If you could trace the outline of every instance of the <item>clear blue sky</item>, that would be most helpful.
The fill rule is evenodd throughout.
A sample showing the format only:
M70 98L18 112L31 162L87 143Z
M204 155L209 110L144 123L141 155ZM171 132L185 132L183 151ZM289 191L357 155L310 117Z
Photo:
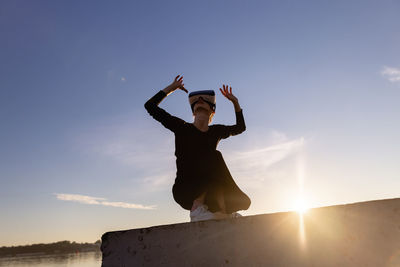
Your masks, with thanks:
M173 201L171 189L175 176L174 139L172 134L149 116L143 106L146 100L170 83L176 75L182 74L188 90L217 89L224 83L231 85L242 106L247 126L246 132L221 142L219 147L237 183L252 198L252 205L243 215L293 210L297 198L303 198L310 207L400 197L400 141L400 52L400 3L396 1L20 1L2 0L0 4L0 182L0 246L66 240L95 242L106 231L143 227L189 221L189 213ZM192 118L186 94L176 91L160 105L170 113L190 122ZM218 93L215 123L230 124L235 122L233 105Z

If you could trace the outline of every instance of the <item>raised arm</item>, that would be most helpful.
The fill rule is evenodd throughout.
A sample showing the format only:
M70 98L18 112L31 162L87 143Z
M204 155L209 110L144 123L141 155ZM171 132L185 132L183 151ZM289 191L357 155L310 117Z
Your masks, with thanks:
M188 90L184 87L183 80L183 76L178 75L174 80L172 83L162 90L163 91L168 95L173 92L177 89L180 89L188 93Z
M172 83L162 90L161 90L146 102L144 106L150 115L155 119L161 123L165 127L174 132L182 125L186 122L178 118L171 115L163 109L158 106L165 97L169 94L173 92L177 89L181 89L187 93L188 92L184 87L183 80L183 76L178 75Z
M220 88L221 93L229 100L231 101L234 106L236 118L236 123L235 125L227 126L221 126L219 130L220 132L220 137L222 138L226 138L230 136L237 135L245 131L246 129L245 123L244 121L243 112L239 104L239 102L237 98L232 94L232 88L228 89L228 86L223 85L223 89Z
M223 89L219 88L219 89L224 96L233 103L235 110L235 112L237 112L241 111L241 108L239 104L238 100L232 93L232 87L230 87L229 86L230 90L228 89L228 85L223 85Z

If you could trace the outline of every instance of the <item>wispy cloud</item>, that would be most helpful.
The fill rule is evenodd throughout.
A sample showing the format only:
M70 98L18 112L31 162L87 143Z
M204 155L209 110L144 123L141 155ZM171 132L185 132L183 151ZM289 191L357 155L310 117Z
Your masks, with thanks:
M147 192L155 192L169 190L172 186L174 182L175 176L176 176L175 171L171 171L167 170L169 171L160 172L154 175L147 176L142 179L142 190L144 190Z
M165 130L150 119L144 119L138 118L138 114L130 114L120 118L116 118L112 121L108 121L101 125L96 125L85 130L75 137L73 146L82 153L90 155L90 157L99 157L108 159L114 164L119 165L119 169L127 173L131 172L133 174L131 179L136 189L141 192L153 192L169 190L173 183L175 178L175 172L174 139L172 134ZM159 127L154 129L155 125Z
M159 133L169 133L166 131L158 131L151 128L150 119L145 120L140 118L135 117L135 114L128 114L132 117L115 118L116 121L106 122L102 125L95 126L81 132L75 139L75 146L80 150L95 156L105 156L127 166L143 169L154 169L154 153L157 153L157 162L164 161L174 161L173 151L174 147L173 143L174 141L173 135L166 136Z
M99 205L115 207L134 209L144 209L146 210L155 209L156 205L149 206L145 206L140 204L136 204L123 202L112 202L108 201L107 202L105 198L93 197L84 195L74 194L63 194L55 193L57 199L65 201L71 201L80 203L84 204L95 205Z
M233 160L235 168L241 171L250 171L254 172L254 168L260 169L261 168L265 169L274 164L282 160L295 152L304 145L304 138L300 138L294 140L258 149L235 153L232 160Z
M286 175L283 170L274 170L273 168L276 164L284 161L302 150L305 144L305 138L303 137L291 140L285 139L283 134L279 139L279 143L274 144L244 151L231 153L226 156L228 166L239 182L242 181L242 184L249 188L250 187L259 188L267 178L271 178L278 175L279 176ZM295 166L288 166L284 169L289 169ZM293 164L292 162L287 164Z
M381 74L391 82L400 82L400 69L385 66L381 72Z
M101 203L99 202L106 199L103 198L93 197L89 196L74 194L55 194L59 200L70 201L78 202L83 204L98 205Z

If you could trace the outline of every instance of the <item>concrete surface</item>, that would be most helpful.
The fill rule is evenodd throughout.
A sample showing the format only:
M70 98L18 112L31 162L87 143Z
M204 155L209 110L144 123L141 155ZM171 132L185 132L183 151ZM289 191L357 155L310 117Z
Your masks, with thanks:
M287 212L249 216L233 219L217 220L189 223L184 223L105 233L102 237L103 266L381 266L400 267L400 198L318 208L312 209L302 216L294 212Z

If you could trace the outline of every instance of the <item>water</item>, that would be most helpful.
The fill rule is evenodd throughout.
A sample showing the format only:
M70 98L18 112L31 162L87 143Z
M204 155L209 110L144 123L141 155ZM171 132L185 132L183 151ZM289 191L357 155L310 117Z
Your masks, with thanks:
M47 267L68 267L97 267L101 266L101 252L83 252L81 253L62 254L48 255L20 256L16 257L0 258L0 266L19 267L28 267L32 266Z

